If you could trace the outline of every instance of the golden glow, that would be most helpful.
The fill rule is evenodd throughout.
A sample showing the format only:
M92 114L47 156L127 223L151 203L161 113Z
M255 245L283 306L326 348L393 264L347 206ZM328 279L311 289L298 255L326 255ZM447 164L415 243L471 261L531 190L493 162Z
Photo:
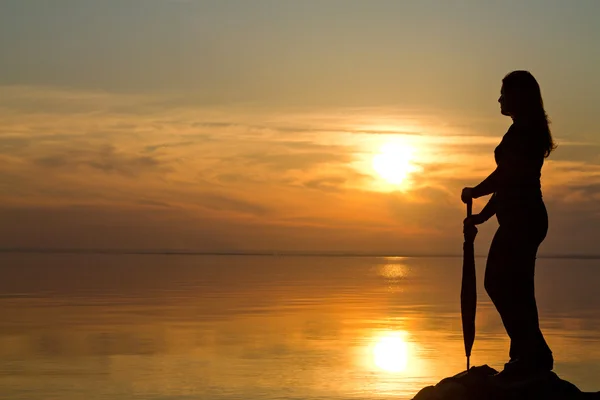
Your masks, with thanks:
M413 165L415 149L410 145L406 143L393 142L389 142L382 145L379 153L374 156L372 162L373 168L382 179L393 185L399 185L403 184L412 172L416 171L416 167Z
M401 279L406 278L409 272L409 267L402 262L405 257L385 257L386 264L380 265L379 271L379 275L389 279Z
M377 338L372 347L372 359L375 366L380 369L389 372L402 372L406 370L408 365L409 357L408 345L404 337L404 335L399 332L391 332Z

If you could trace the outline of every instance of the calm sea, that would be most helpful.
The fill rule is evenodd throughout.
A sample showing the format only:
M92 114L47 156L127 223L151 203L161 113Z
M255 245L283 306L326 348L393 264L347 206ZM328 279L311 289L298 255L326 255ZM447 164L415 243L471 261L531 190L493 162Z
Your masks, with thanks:
M273 256L81 255L1 254L0 259L0 399L112 399L410 399L418 390L465 369L459 304L461 269L461 258L277 257ZM600 298L597 294L600 272L600 260L539 259L537 273L537 295L543 329L556 357L555 372L585 390L600 391ZM508 344L500 319L483 289L482 281L485 259L478 258L479 301L473 363L500 368L507 358Z

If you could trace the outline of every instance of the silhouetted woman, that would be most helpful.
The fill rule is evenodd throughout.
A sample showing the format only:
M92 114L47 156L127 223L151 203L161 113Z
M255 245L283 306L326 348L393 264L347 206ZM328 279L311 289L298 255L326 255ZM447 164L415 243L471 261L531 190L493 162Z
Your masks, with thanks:
M481 212L465 220L465 224L481 224L496 214L499 226L490 247L485 274L485 288L498 311L511 341L510 350L510 360L499 375L506 377L521 377L553 369L553 357L540 329L534 287L534 274L537 249L546 236L548 228L548 215L543 201L540 181L543 162L556 147L550 132L539 85L533 76L527 71L513 71L503 79L500 99L501 113L512 118L513 123L495 150L496 169L476 187L463 189L461 199L466 203L471 199L493 194Z

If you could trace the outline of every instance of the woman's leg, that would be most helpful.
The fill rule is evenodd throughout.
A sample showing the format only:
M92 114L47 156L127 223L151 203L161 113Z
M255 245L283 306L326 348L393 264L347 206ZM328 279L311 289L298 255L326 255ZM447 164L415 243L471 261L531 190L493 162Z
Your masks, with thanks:
M511 339L511 358L517 358L530 363L537 363L545 368L552 369L553 365L552 353L544 338L539 325L539 320L535 294L535 267L537 246L521 236L520 240L516 241L510 254L514 255L507 269L511 277L511 281L506 298L506 302L504 312L508 315L504 318L509 320L507 330ZM515 240L521 235L515 233Z
M513 230L515 234L514 252L518 260L514 265L514 293L512 305L516 330L514 334L520 346L520 358L533 367L549 370L553 369L553 359L552 352L544 338L539 325L539 320L535 294L535 267L538 248L545 238L548 230L548 216L544 205L541 201L537 206L533 206L526 209L527 216L522 215Z
M515 359L519 357L519 351L517 347L517 341L513 338L515 330L513 315L510 313L513 308L511 296L511 275L509 266L513 261L510 256L511 248L511 243L510 232L500 225L491 243L486 265L484 284L485 289L500 315L505 329L511 340L510 351L509 355L511 360Z
M552 369L552 353L544 339L539 327L539 323L534 284L536 254L539 245L545 237L547 226L542 218L536 223L526 225L520 224L507 224L499 228L492 242L486 267L485 282L485 287L500 314L504 325L511 340L510 355L511 360L518 359L538 363L541 368Z

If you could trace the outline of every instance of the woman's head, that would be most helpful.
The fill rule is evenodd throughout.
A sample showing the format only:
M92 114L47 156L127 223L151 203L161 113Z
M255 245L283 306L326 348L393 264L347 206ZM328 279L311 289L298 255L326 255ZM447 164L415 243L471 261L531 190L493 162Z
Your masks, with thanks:
M536 132L541 133L540 139L544 149L544 155L547 157L556 147L551 135L547 115L545 111L542 97L540 87L538 83L531 73L527 71L517 70L506 75L502 81L501 95L498 100L501 106L501 113L511 117L516 121L526 121L530 126L538 128L531 131L532 135Z

